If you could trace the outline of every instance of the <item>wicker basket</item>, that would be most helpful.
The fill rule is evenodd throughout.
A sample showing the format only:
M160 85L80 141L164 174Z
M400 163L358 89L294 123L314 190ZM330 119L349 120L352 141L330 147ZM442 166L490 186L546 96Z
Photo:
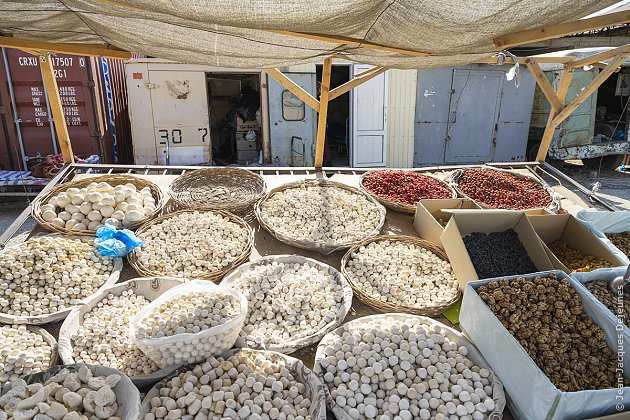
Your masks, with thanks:
M266 185L262 177L251 171L239 168L225 167L207 168L189 171L175 179L170 186L169 194L179 209L208 210L224 210L239 214L244 213L252 209L254 203L262 197L266 190Z
M59 185L43 195L39 195L33 202L32 207L32 216L40 226L49 231L57 232L75 235L94 236L95 231L89 230L73 230L56 226L42 218L41 206L45 204L54 196L71 188L83 188L92 183L105 182L113 186L130 183L141 189L148 186L156 203L156 210L137 221L130 224L124 227L132 230L137 228L142 224L154 218L159 215L165 202L164 195L158 186L147 180L132 175L124 174L111 174L72 181Z
M253 229L241 218L229 212L218 210L209 211L187 210L181 210L158 217L145 224L136 231L136 235L141 238L143 233L147 231L151 226L155 225L184 213L192 213L196 212L205 213L213 213L227 218L238 225L247 229L248 233L247 243L241 254L237 259L220 270L204 273L195 277L195 278L214 281L220 280L228 271L244 262L248 259L252 249L254 240L254 236ZM166 276L179 277L172 273L166 272L159 272L144 266L138 259L138 254L141 250L141 248L135 250L127 256L129 263L136 271L140 275L144 277L155 277Z
M382 171L383 170L371 170L373 171L368 171L363 174L360 179L360 186L362 190L374 198L386 207L392 210L404 213L415 214L418 205L410 205L386 199L375 194L368 190L364 185L364 179L371 173ZM446 182L436 177L436 176L424 173L420 173L418 174L438 181L451 191L452 195L452 198L457 198L458 194L454 188Z
M259 224L273 236L280 241L295 247L327 254L340 250L348 249L361 241L379 234L385 222L386 210L376 199L357 188L341 183L319 179L312 179L287 183L275 188L269 192L255 204L254 211ZM380 214L380 219L378 225L374 227L371 231L365 232L365 237L357 241L330 244L320 240L306 240L296 239L276 231L267 221L262 218L261 211L261 207L263 203L276 193L289 189L298 188L305 185L316 185L322 187L334 187L347 190L364 196L379 208Z
M559 198L551 188L536 178L515 172L503 169L484 166L480 168L469 168L472 169L481 169L487 171L505 172L510 174L517 178L530 180L538 184L544 188L550 196L551 200L550 204L544 208L556 214L560 207ZM493 207L479 201L471 198L459 188L458 180L467 169L460 169L453 172L450 176L450 184L454 190L462 196L467 198L474 202L484 209L497 209ZM528 208L523 210L529 210Z
M381 313L391 313L396 312L424 316L434 316L439 315L455 303L460 298L460 292L458 291L454 298L442 304L429 307L405 306L387 302L383 302L364 292L359 285L354 282L351 274L347 271L346 267L351 255L361 247L373 242L385 241L385 240L402 242L412 244L430 251L443 260L447 262L449 261L445 253L436 245L428 241L409 236L395 235L381 235L364 241L348 250L341 260L341 271L343 275L348 281L358 299Z

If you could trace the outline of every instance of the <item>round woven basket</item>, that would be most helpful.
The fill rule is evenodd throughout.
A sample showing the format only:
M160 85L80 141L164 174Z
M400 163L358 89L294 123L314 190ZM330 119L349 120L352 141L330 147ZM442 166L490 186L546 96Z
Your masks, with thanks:
M136 186L137 190L148 186L156 203L156 210L141 219L126 226L127 229L134 230L144 223L154 218L159 215L165 202L164 195L158 186L148 180L131 175L125 174L110 174L77 180L64 183L56 187L44 194L37 196L32 205L32 216L40 226L49 231L57 232L75 235L94 236L95 231L89 230L74 230L56 226L42 218L41 206L45 204L54 196L66 191L70 188L82 188L86 187L92 183L106 182L112 186L130 183Z
M266 185L261 176L251 171L239 168L225 167L217 167L189 171L178 177L171 183L169 192L170 196L180 209L206 210L224 210L239 214L246 212L252 208L255 202L263 196L266 190Z
M454 298L446 302L439 305L421 307L417 306L407 306L381 301L374 297L364 292L358 284L354 282L352 276L346 268L351 255L361 247L373 242L386 241L384 240L402 242L412 244L430 251L444 261L449 262L448 258L444 251L431 242L410 236L396 235L381 235L364 241L348 250L341 260L341 271L343 275L348 281L358 299L381 313L391 313L396 312L424 316L434 316L439 315L455 303L460 298L460 292L458 291Z
M341 183L320 179L311 179L307 180L299 181L284 184L271 190L255 204L254 210L256 218L261 226L273 236L280 241L295 247L327 254L340 250L347 249L363 240L379 234L385 222L386 210L380 203L370 195L357 188ZM331 244L320 240L309 240L297 239L279 232L264 219L261 214L261 207L263 203L275 194L289 189L302 187L306 185L316 185L322 187L333 187L347 190L364 196L378 207L380 212L380 217L378 225L371 230L365 232L365 236L360 240L349 242L343 242Z
M361 189L374 198L386 207L392 210L404 213L415 214L418 205L410 205L390 200L383 198L378 195L373 193L363 185L365 178L371 174L383 170L371 170L373 171L368 171L361 175L360 184ZM450 198L457 198L458 194L454 188L446 182L432 175L424 173L417 173L420 175L437 180L446 188L451 191L452 197ZM406 172L412 172L411 170Z
M156 218L145 224L136 231L136 235L141 238L143 233L147 231L151 226L155 225L184 213L192 213L196 212L205 213L213 213L227 218L232 222L248 230L248 235L247 244L238 258L221 270L209 271L195 277L195 278L214 281L220 280L223 276L233 268L241 264L248 259L253 246L254 236L253 229L241 218L227 211L215 210L210 211L186 210L180 210ZM138 274L144 277L151 277L168 276L179 277L172 273L153 270L143 265L138 259L138 254L141 248L137 248L127 256L128 261Z

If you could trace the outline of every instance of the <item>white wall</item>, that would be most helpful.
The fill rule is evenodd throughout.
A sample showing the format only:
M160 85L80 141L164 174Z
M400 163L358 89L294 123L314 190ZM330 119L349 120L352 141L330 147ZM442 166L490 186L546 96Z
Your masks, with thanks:
M388 142L387 165L389 167L408 168L413 167L414 145L415 107L416 102L417 70L406 70L392 69L388 71L389 82L388 105Z

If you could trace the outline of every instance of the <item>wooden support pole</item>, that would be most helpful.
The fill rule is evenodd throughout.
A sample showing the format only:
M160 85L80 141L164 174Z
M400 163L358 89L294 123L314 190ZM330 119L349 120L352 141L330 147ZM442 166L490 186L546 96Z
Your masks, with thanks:
M66 123L65 115L63 109L55 76L50 54L46 54L39 56L40 66L47 95L56 133L61 149L63 158L65 163L74 163L74 156Z
M537 153L536 160L541 161L545 160L553 138L553 135L557 126L553 125L553 121L557 113L552 107L550 112L543 136ZM562 103L564 103L573 75L573 69L565 69L560 80L557 92L557 96Z
M557 113L561 112L563 107L562 101L558 97L551 84L538 64L533 58L528 58L525 62L531 74L532 74L541 90L551 104L553 110Z
M614 48L610 50L588 56L571 62L566 65L570 68L575 68L590 65L595 65L600 62L606 60L613 58L620 54L626 53L630 53L630 44L627 44L620 47Z
M320 102L314 97L277 69L273 68L269 68L264 70L267 74L273 78L280 84L315 110L319 112Z
M337 87L330 91L330 95L329 100L332 100L346 93L355 87L387 71L387 68L383 67L376 67L369 70L356 75L353 79Z
M317 136L315 160L315 168L321 170L323 163L323 156L324 152L326 128L328 107L330 91L330 82L332 67L332 58L325 58L322 72L321 91L319 105L319 110Z

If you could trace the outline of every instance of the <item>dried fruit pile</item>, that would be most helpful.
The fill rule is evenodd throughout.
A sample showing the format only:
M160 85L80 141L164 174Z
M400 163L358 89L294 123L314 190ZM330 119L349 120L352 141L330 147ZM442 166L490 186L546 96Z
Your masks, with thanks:
M605 342L605 332L589 318L582 306L580 297L568 280L558 280L553 274L548 277L537 277L532 280L521 278L510 281L505 279L482 286L478 289L480 298L486 303L501 322L519 342L538 366L560 390L567 392L613 388L617 387L617 357Z
M497 232L488 234L475 232L463 238L463 240L479 279L491 278L512 275L518 275L532 273L538 271L536 267L533 263L515 231L511 229L503 232Z
M622 232L620 233L610 233L606 235L613 244L627 256L630 255L630 232Z
M459 189L471 199L490 207L504 209L518 210L548 207L552 202L552 198L547 190L535 180L527 177L519 176L508 172L489 169L466 169L457 180Z
M572 248L564 241L559 240L549 245L549 248L553 253L566 267L575 272L586 272L601 268L607 268L612 267L612 264L605 260L592 256L586 254L580 250Z
M382 199L414 206L422 199L444 199L453 197L453 192L442 182L434 178L414 172L401 170L383 170L369 173L364 177L362 182L365 189L372 194Z
M630 294L622 288L614 292L611 291L609 287L610 282L602 280L595 280L587 283L585 285L590 292L601 302L622 322L627 326L630 327L630 309L627 305L630 301Z

